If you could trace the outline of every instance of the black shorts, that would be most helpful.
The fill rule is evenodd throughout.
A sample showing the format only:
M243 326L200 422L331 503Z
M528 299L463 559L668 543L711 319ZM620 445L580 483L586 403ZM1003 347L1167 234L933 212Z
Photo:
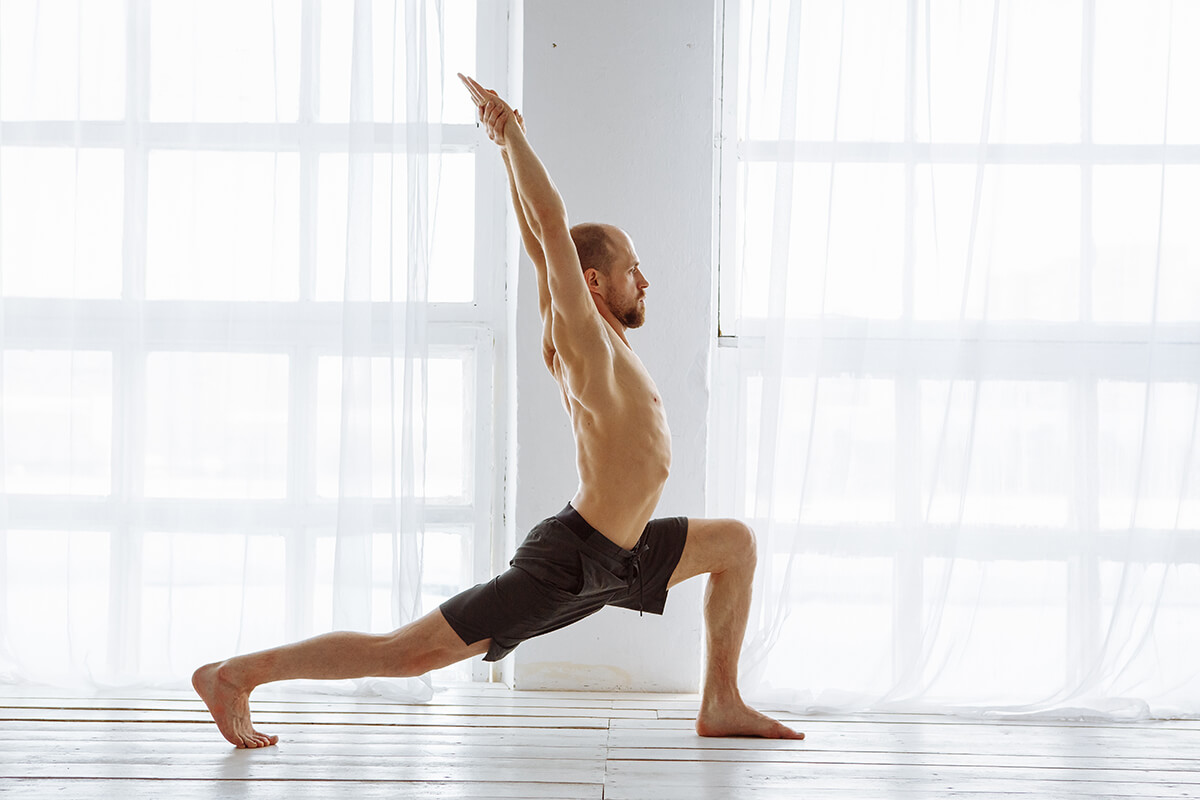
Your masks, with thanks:
M568 626L610 605L658 614L664 611L669 579L680 559L687 536L687 517L656 519L648 523L633 550L625 550L595 530L568 504L562 511L536 525L516 551L509 570L446 601L439 607L449 624L466 644L492 639L485 661L498 661L524 640Z

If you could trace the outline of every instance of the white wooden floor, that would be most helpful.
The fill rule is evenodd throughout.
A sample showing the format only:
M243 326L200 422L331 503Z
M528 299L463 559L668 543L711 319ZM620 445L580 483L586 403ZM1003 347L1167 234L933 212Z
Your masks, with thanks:
M198 699L184 693L161 692L139 696L52 699L0 690L0 794L7 798L97 798L190 800L194 798L528 798L634 800L793 800L797 798L1007 798L1200 798L1200 720L1101 725L1078 722L983 722L947 717L906 715L799 718L780 714L809 735L803 742L701 739L691 730L697 699L687 695L513 692L497 686L463 685L440 692L430 704L419 705L314 696L256 694L252 705L260 730L281 735L280 746L254 751L234 750L220 738Z

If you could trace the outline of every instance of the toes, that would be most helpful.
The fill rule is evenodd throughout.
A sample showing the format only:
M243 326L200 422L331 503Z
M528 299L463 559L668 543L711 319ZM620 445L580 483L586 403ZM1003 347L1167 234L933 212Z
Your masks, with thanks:
M278 741L278 736L262 734L256 731L247 739L252 743L250 746L258 748L275 745Z

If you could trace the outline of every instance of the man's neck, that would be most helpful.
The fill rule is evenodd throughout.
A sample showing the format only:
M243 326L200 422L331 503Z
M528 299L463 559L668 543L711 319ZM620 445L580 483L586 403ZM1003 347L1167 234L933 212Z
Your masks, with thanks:
M592 296L598 311L605 321L613 330L625 345L631 350L632 349L625 334L627 329L612 313L604 303L594 294Z

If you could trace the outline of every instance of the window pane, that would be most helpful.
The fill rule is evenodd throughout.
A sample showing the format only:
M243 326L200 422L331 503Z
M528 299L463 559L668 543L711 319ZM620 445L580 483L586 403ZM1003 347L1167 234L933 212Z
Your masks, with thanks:
M402 123L416 112L419 101L426 105L427 120L442 121L443 107L450 115L443 121L464 123L471 121L471 103L447 103L442 97L465 98L455 73L471 68L474 62L475 16L474 4L461 0L399 4L386 0L376 0L358 16L363 44L355 48L355 5L351 3L322 3L320 19L320 121L325 122L348 122L354 80L362 81L360 88L365 106L355 114L355 119ZM410 74L407 48L419 44L428 50L430 63L453 65L444 73L434 68L426 74ZM354 71L354 52L372 54ZM449 56L463 53L468 47L473 52L463 61L450 60ZM438 51L444 47L446 58Z
M444 49L445 55L443 63L449 66L444 75L443 96L443 122L455 124L474 124L476 118L475 107L469 102L463 102L462 88L457 76L458 72L473 76L478 75L476 56L477 43L476 38L476 0L443 0Z
M894 518L895 448L894 386L890 381L843 378L822 378L816 387L811 379L784 379L779 407L787 411L778 416L774 448L772 519L810 523L887 521ZM759 428L760 408L749 406L748 429ZM752 459L756 460L760 443L752 443ZM746 496L755 496L754 474ZM766 516L767 509L756 509L751 516ZM750 396L760 395L758 387Z
M929 692L941 699L969 698L970 703L993 704L1008 696L1051 696L1065 681L1068 633L1067 627L1068 567L1064 562L957 559L926 559L923 596L927 599L922 618L940 620L935 629L941 633L930 645L933 651L925 663Z
M896 318L900 315L904 244L904 173L901 165L843 164L836 165L744 163L739 171L738 266L741 314L746 317L766 316L769 297L785 292L788 316L812 317L827 314L872 318ZM787 259L786 272L772 279L772 257L777 245ZM775 233L772 227L780 214L791 219L791 226ZM791 179L790 192L775 183ZM776 243L773 238L786 234L786 239Z
M353 35L353 3L323 3L320 16L319 57L320 69L318 119L322 122L345 122L349 121Z
M476 398L469 358L431 358L427 363L428 391L426 408L405 408L403 359L371 358L369 375L343 374L343 359L329 356L318 361L317 489L321 497L337 497L344 486L343 477L367 469L373 497L404 496L404 480L412 480L414 494L453 503L470 502L473 483L473 455ZM368 437L371 445L370 462L359 465L344 463L341 431L350 424L359 437ZM342 419L342 395L347 386L371 396L370 418ZM416 448L416 461L424 465L424 472L412 476L402 469L401 455L406 446ZM420 362L414 364L414 398L422 398ZM405 443L405 413L412 413L413 439Z
M448 528L425 531L422 566L422 601L424 610L429 611L473 584L473 561L472 530L468 528Z
M1200 50L1194 46L1200 38L1200 4L1167 0L1140 0L1136 3L1096 0L1095 21L1094 119L1093 134L1096 141L1106 143L1145 143L1200 144L1200 106L1194 99L1200 95Z
M223 300L295 300L298 296L299 205L298 200L299 162L295 154L195 152L155 152L150 157L147 251L147 297L154 299Z
M743 318L767 316L769 306L772 263L773 213L776 177L779 168L773 164L744 162L738 165L735 259L736 279L730 282L736 293L732 298L722 298L722 307L735 306L737 316ZM803 217L803 211L816 211L807 207L800 210ZM722 326L727 331L735 326ZM793 232L799 236L804 229ZM810 237L802 237L800 241L805 241Z
M148 497L279 498L286 496L288 445L288 359L284 356L219 353L152 353L147 359L146 471L144 488Z
M478 405L472 372L468 372L471 362L466 359L431 359L429 363L428 434L430 445L427 462L426 490L429 497L445 497L460 501L470 501L473 484L475 411Z
M263 0L156 0L149 9L151 46L150 117L156 121L251 122L293 122L298 119L301 3Z
M882 692L891 685L893 621L893 569L891 560L882 558L843 558L799 553L792 564L785 553L771 557L772 581L777 585L787 584L804 589L791 595L797 613L783 614L769 657L763 663L765 674L763 680L782 687L802 685L820 692L825 689L848 689L866 694ZM817 641L837 652L853 652L857 656L852 659L805 658Z
M1197 429L1198 386L1194 384L1102 381L1098 384L1099 523L1102 528L1200 529L1200 433Z
M437 188L433 220L431 249L426 291L429 302L469 302L474 298L475 160L474 154L443 154L434 164L431 181ZM410 252L409 228L407 159L403 154L375 156L370 188L371 204L355 205L355 212L371 215L370 256L370 275L355 275L356 295L368 296L377 302L401 302L407 299L417 273L410 275L409 264L419 264L423 254ZM347 155L321 155L318 164L317 254L317 300L338 301L344 300L348 246L347 236L349 164ZM370 278L369 296L363 282Z
M795 104L795 140L895 140L903 138L904 106L905 5L887 0L850 0L844 3L794 3L744 4L741 27L741 121L739 128L741 138L760 139L790 138L780 128L780 109L786 104ZM785 64L790 14L799 13L798 65ZM795 86L785 85L785 70L793 69Z
M987 141L1011 143L1072 142L1080 141L1080 89L1082 9L1080 2L1033 0L1010 0L1001 4L997 22L993 19L993 4L961 3L956 0L934 0L926 7L923 3L917 22L916 82L917 102L914 119L919 139L941 142L980 142L984 118L990 119ZM991 79L991 104L985 108L989 85L988 68L995 24L996 56Z
M1079 171L1077 167L1008 165L985 167L980 177L975 166L955 165L922 166L916 169L915 242L915 313L919 319L974 319L1040 321L1072 321L1079 317ZM971 219L976 196L976 181L982 177L977 221Z
M1196 235L1196 220L1200 218L1200 166L1185 165L1164 167L1158 166L1099 166L1094 169L1093 232L1095 263L1093 274L1094 317L1099 321L1148 323L1153 318L1163 322L1200 322L1200 240ZM1156 291L1158 303L1157 315L1152 314Z
M124 176L121 150L0 147L0 264L4 268L0 280L5 296L80 298L115 298L121 295Z
M427 612L474 583L472 579L470 528L434 526L424 531L419 543L421 590L421 606L417 613ZM405 544L399 537L404 535L388 531L373 534L370 557L372 589L372 630L391 630L400 624L394 603L392 583L395 576L412 570L412 566L403 560Z
M51 685L58 681L77 682L81 674L96 675L105 673L109 653L110 533L98 531L32 531L10 530L0 536L6 568L0 588L3 595L5 646L23 657L21 667Z
M3 454L5 492L74 495L105 495L111 491L112 397L111 355L107 352L6 351L3 356Z
M120 0L4 0L0 5L0 118L7 120L113 120L123 117L125 101L125 51L126 3Z
M1071 397L1066 382L962 381L920 381L921 409L920 425L922 478L921 512L927 522L942 524L1017 525L1063 527L1068 522L1073 481Z
M1144 631L1145 641L1149 646L1125 649L1119 672L1114 675L1110 691L1113 697L1136 697L1145 692L1148 680L1164 688L1164 707L1186 708L1190 701L1195 672L1195 654L1200 651L1200 627L1196 623L1200 608L1200 564L1186 563L1181 559L1174 563L1129 561L1119 562L1101 561L1098 569L1100 604L1098 624L1105 630L1127 628ZM1130 613L1131 609L1145 609L1143 614Z
M429 277L429 297L432 302L473 302L475 295L475 158L473 154L444 154L441 159L441 169L434 233L431 271Z

